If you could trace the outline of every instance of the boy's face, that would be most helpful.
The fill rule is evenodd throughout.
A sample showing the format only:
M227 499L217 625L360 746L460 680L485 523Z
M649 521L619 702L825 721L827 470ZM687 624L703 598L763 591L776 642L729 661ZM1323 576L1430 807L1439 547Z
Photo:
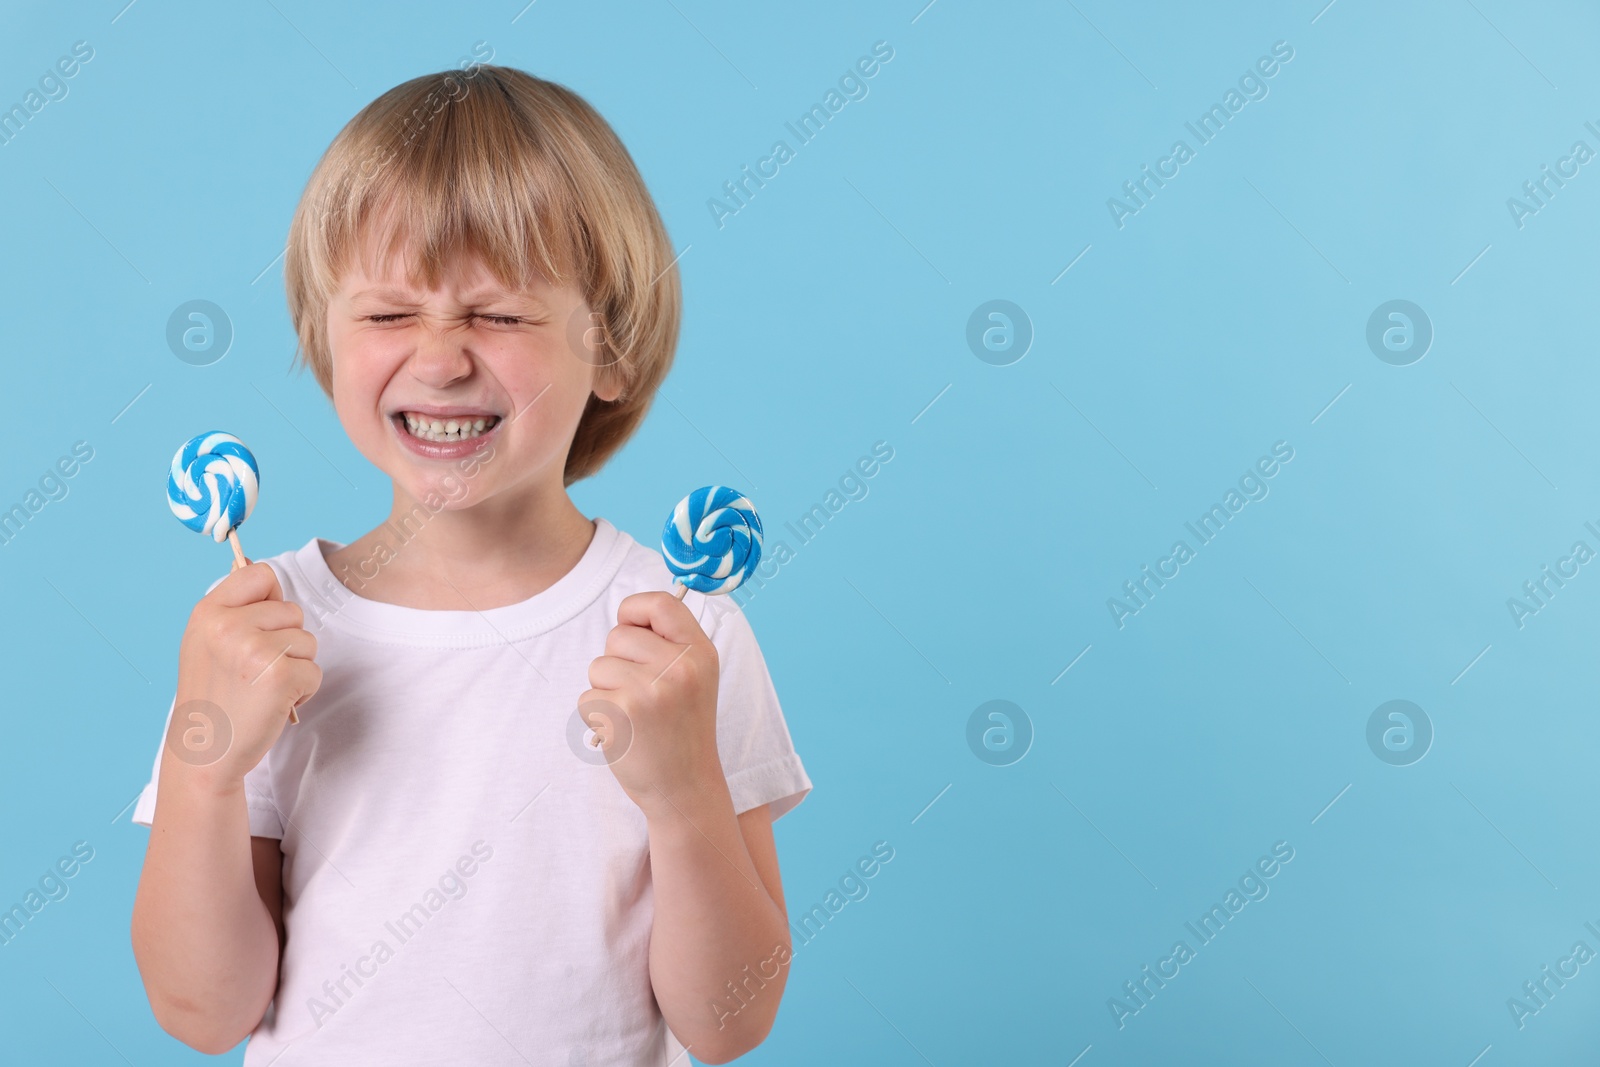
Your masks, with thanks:
M543 280L525 292L506 291L476 257L449 264L437 290L411 290L398 266L379 271L362 255L347 271L327 310L335 410L354 445L416 501L433 494L459 509L507 491L562 489L565 458L591 391L611 401L621 390L597 367L589 334L570 325L588 321L582 296L571 284L556 288ZM492 443L493 461L466 467L475 473L463 479L460 461Z

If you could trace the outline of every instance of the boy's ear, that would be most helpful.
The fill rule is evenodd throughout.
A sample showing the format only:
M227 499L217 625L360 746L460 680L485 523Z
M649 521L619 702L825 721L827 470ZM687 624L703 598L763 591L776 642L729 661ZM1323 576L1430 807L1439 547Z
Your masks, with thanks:
M621 361L617 355L602 313L589 308L587 304L580 304L574 311L568 327L568 339L574 353L593 368L591 392L603 402L615 402L623 396L627 378L619 365Z
M623 396L624 390L623 377L614 364L595 368L592 391L596 397L605 402L615 402Z

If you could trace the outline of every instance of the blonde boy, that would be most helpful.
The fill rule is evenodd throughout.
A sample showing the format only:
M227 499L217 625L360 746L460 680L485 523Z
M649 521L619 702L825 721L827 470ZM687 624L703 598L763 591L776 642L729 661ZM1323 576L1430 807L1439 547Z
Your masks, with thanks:
M197 603L182 640L173 713L134 819L152 828L131 924L135 954L156 1019L194 1049L220 1054L248 1036L247 1064L667 1064L681 1040L700 1061L721 1064L751 1049L769 1033L786 980L790 942L771 824L810 791L748 621L727 599L674 598L660 555L572 504L565 487L597 471L638 426L674 355L681 294L669 239L630 156L606 122L572 91L508 67L479 66L416 78L381 95L341 130L311 176L291 226L284 271L300 351L355 446L393 481L389 521L347 545L321 538L225 576ZM670 486L653 502L666 509L688 486Z

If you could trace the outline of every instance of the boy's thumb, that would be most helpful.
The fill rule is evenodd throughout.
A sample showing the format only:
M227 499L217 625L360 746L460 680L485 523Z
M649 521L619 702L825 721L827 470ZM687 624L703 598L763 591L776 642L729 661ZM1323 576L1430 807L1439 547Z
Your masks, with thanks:
M212 593L223 606L236 607L267 600L282 600L282 593L275 573L270 565L257 562L234 570L220 583Z

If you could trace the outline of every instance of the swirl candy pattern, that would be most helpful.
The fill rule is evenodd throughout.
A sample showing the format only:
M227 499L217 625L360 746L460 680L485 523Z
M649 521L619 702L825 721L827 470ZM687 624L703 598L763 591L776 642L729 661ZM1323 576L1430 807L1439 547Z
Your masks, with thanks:
M190 529L210 536L219 543L227 539L231 531L247 518L255 506L259 485L259 470L255 458L239 439L223 431L208 431L192 438L175 453L167 485L168 503L174 515Z
M731 593L752 573L760 560L763 531L753 504L739 491L719 485L699 488L680 501L665 524L662 542L666 563L681 586L705 594Z

